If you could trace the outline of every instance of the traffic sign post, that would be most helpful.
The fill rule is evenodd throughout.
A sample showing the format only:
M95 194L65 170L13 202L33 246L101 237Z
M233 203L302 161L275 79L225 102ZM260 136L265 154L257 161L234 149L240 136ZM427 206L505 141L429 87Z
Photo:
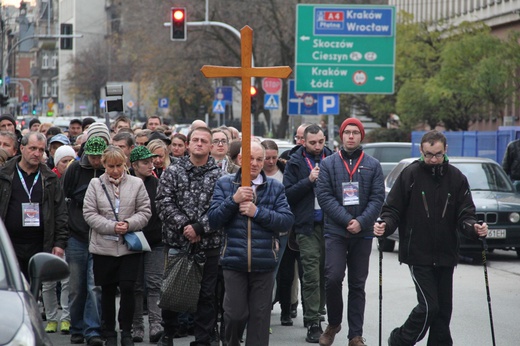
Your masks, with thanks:
M339 115L339 95L335 94L300 93L295 90L295 80L289 80L288 95L288 115Z
M298 92L309 93L319 93L390 94L394 92L395 44L395 7L391 6L315 5L299 4L297 8L295 75L296 84L295 88Z
M159 98L158 101L158 108L166 109L169 108L169 99L165 97L163 98Z

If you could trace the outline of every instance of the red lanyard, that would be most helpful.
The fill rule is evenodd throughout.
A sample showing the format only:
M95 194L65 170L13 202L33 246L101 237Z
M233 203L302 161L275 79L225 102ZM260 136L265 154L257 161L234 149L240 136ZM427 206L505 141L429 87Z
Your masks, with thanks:
M340 150L339 154L344 164L346 169L349 174L350 178L350 182L352 182L352 179L355 172L358 168L364 156L364 152L362 152L359 158L352 171L350 169L348 165L343 158L343 157Z
M314 167L312 165L310 160L307 156L305 152L304 150L303 155L304 156L307 163L311 171L312 171ZM322 161L325 157L325 155L323 151L322 156Z

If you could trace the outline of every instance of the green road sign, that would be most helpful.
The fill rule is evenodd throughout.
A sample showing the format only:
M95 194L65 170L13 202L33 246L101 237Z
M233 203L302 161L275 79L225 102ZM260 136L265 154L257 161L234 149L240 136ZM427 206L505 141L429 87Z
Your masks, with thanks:
M315 93L331 93L390 94L394 92L395 43L395 7L387 6L321 5L311 5L299 4L297 8L295 74L296 92Z

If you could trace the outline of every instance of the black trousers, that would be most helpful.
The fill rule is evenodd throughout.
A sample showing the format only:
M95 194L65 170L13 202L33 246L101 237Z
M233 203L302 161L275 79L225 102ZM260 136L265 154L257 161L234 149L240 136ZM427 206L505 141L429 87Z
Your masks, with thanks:
M393 331L391 337L395 345L414 345L425 337L429 329L428 346L448 346L453 345L453 342L449 326L452 313L453 275L454 267L443 267L421 266L409 265L410 272L416 288L418 304L412 311L404 324Z
M290 315L292 285L294 278L295 262L298 262L299 276L301 279L303 273L300 261L300 252L292 250L287 246L281 260L280 266L278 271L277 280L278 299L279 299L281 310L281 316Z
M214 326L216 317L215 308L215 291L218 273L218 265L219 255L207 257L204 267L198 304L196 313L194 315L194 327L195 341L189 345L210 345L210 334ZM179 313L167 310L162 310L162 316L165 333L173 336L179 327L178 317Z

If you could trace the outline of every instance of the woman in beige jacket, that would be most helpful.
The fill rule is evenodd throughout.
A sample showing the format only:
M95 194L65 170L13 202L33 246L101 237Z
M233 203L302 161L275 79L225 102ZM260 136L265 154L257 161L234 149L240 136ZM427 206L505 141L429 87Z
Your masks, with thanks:
M91 228L89 250L93 255L94 278L95 284L102 287L102 299L101 297L103 328L104 335L107 339L106 346L117 346L117 334L115 329L116 307L116 294L118 285L121 295L118 319L121 331L121 346L133 346L131 331L135 304L134 295L134 288L137 277L137 268L143 253L128 250L124 242L124 233L141 230L146 225L151 216L150 201L142 180L126 173L126 158L121 148L110 146L103 151L101 159L106 172L98 178L92 179L86 193L83 209L85 220Z

